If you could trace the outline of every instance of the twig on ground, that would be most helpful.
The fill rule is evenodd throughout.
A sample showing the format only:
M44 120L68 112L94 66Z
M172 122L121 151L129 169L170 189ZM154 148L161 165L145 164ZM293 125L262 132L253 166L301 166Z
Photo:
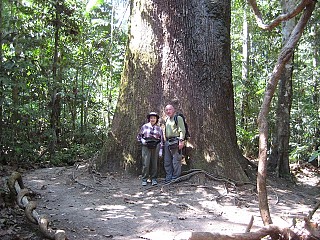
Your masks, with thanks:
M314 214L318 209L320 206L320 201L318 201L318 202L315 206L311 212L310 210L308 217L306 217L310 220L311 220Z
M246 233L250 232L253 225L254 220L254 216L251 216L250 222L249 223L245 231L245 233Z

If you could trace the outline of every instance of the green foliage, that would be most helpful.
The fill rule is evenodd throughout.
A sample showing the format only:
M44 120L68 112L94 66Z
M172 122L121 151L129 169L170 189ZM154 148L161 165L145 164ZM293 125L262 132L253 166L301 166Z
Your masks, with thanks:
M319 158L320 154L320 150L316 150L318 151L314 151L308 161L308 162L312 162L316 159Z
M320 67L319 69L320 55L315 53L319 52L319 45L317 44L319 41L319 20L318 22L320 10L316 9L307 28L300 41L297 50L298 54L295 55L294 73L293 77L295 81L294 88L294 96L292 106L291 120L290 124L292 131L291 140L291 144L293 147L293 152L297 153L297 144L299 147L300 159L307 161L313 156L312 151L320 145L320 138L319 134L320 124L320 115L319 106L320 102L319 93Z
M244 154L253 157L258 157L258 142L255 137L258 126L256 121L259 113L267 81L269 80L282 45L281 25L270 32L259 29L254 18L251 8L242 1L234 0L232 3L232 12L231 41L234 87L235 107L238 142ZM290 146L290 157L291 161L295 161L302 160L307 161L313 149L320 144L320 132L319 89L320 69L319 65L320 61L319 48L320 39L319 28L319 18L320 10L316 9L300 41L294 55L294 72L292 77L293 83L293 96L290 125L291 129ZM257 1L265 23L270 23L273 19L281 14L281 8L278 1ZM274 106L277 102L277 93L275 93L269 116L269 139L271 142L275 121L275 110ZM248 40L248 65L246 69L247 73L246 78L243 75L244 62L243 49L243 43ZM248 38L244 38L243 31L244 20L246 16L248 27Z
M238 144L244 155L250 158L255 158L258 154L258 147L257 149L258 141L258 132L248 131L246 129L240 128L238 126L237 130Z
M57 1L42 1L36 0L19 2L3 1L3 24L0 30L5 34L1 43L2 55L0 79L1 122L0 129L2 134L0 138L2 147L0 162L50 162L54 164L71 164L81 158L88 158L101 148L112 119L117 99L126 41L126 33L116 25L117 21L112 14L112 6L104 1L96 1L95 5L87 15L85 2L79 0ZM59 97L59 102L56 119L53 117L53 97Z
M253 16L249 10L248 6L243 7L241 3L236 1L232 13L232 20L233 24L231 28L232 50L232 59L234 86L234 91L236 120L238 143L245 156L256 158L258 153L257 128L257 117L259 112L263 97L265 86L274 64L276 56L276 52L280 44L275 33L264 32L257 28ZM248 51L247 74L245 78L243 75L244 60L243 57L243 45L244 41L243 30L243 23L245 16L247 20L248 30ZM276 43L272 48L269 42L270 40Z
M289 158L291 163L297 162L299 160L303 160L307 158L307 154L306 154L308 150L308 146L306 145L292 144L292 150L291 150Z
M58 166L65 165L72 165L78 161L80 161L83 159L87 159L91 157L102 148L102 144L99 144L99 142L96 144L92 143L80 144L73 144L68 148L63 148L58 151L55 152L53 156L50 156L49 161L53 164Z

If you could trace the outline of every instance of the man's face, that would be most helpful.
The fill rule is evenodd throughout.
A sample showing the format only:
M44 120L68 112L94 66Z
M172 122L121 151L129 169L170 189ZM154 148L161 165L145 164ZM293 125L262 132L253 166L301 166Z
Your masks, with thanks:
M171 118L171 116L172 118L174 114L174 110L173 106L169 105L167 107L166 105L165 111L166 115Z

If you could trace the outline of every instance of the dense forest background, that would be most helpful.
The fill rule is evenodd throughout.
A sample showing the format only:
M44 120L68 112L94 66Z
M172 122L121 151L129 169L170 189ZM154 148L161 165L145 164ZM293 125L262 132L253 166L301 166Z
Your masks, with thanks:
M72 0L65 1L59 0L44 1L36 0L3 0L0 4L0 121L1 152L0 161L3 164L26 164L55 165L72 164L79 160L91 157L101 149L112 121L118 95L127 39L127 18L129 14L129 1L103 0L88 1ZM245 156L254 159L258 157L258 135L257 118L263 98L265 87L274 67L283 41L280 27L269 31L263 31L257 26L250 8L242 1L232 0L232 19L231 32L233 77L237 134L238 143ZM293 93L290 117L290 162L309 161L317 156L320 139L319 78L319 48L320 44L319 21L320 10L316 9L304 33L294 54L292 79ZM258 1L266 21L273 19L281 13L281 7L277 1ZM270 147L276 122L275 114L277 101L273 101L269 122ZM244 46L246 46L247 59L244 63Z

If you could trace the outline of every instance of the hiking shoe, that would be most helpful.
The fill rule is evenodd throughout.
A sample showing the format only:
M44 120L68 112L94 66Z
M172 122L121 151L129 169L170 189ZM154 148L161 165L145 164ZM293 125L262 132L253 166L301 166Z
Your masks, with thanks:
M142 186L147 186L147 181L145 180L142 181Z
M154 186L158 184L156 179L152 179L152 186Z
M171 179L165 179L164 183L165 181L165 185L166 184L171 182Z

